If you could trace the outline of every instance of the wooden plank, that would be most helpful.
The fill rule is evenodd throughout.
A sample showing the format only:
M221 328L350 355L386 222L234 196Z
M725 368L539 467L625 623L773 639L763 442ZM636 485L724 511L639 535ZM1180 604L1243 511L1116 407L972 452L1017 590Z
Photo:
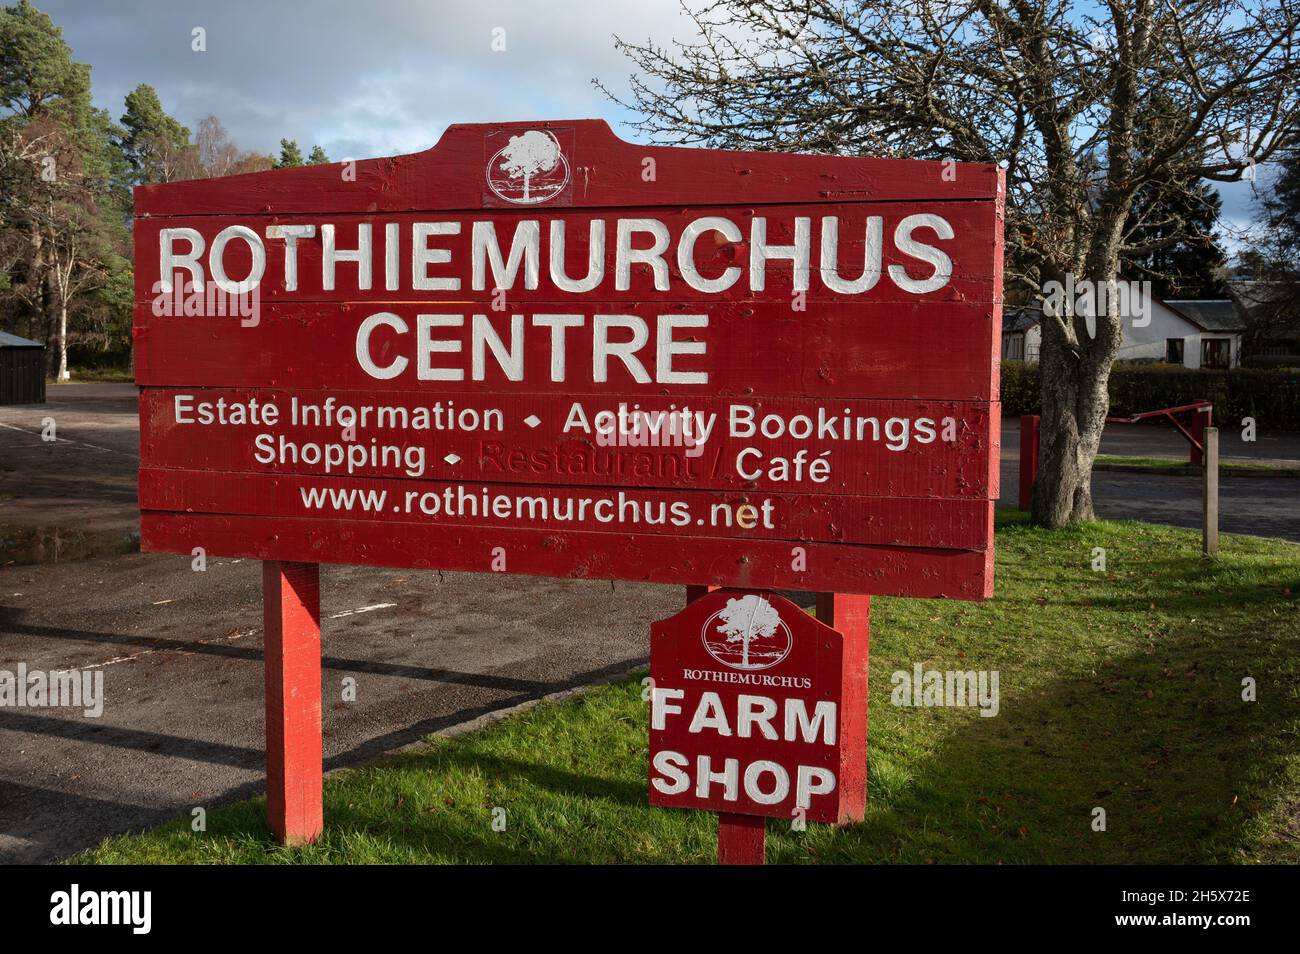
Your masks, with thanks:
M176 285L175 273L162 274L163 262L198 251L199 274L181 270L182 281L211 283L217 271L231 281L256 281L261 304L333 301L460 303L477 296L485 301L500 286L513 308L531 302L675 302L775 301L788 307L797 289L810 301L909 303L917 301L998 301L1001 289L995 285L995 247L986 238L996 225L994 208L988 203L931 201L921 206L893 203L712 206L667 210L629 208L614 215L547 209L382 215L242 216L236 219L209 215L137 219L136 301L154 302L164 281ZM770 246L794 247L799 218L807 219L806 278L795 288L796 271L790 257L774 257L755 266L751 253L760 237ZM900 248L908 236L946 256L942 288L919 293L908 280L929 280L940 267ZM627 249L650 249L657 243L648 223L665 232L656 266L630 259L622 283L618 267L621 230L627 230ZM332 228L336 250L363 250L361 261L325 259L324 226ZM945 222L953 234L939 235L935 226L916 224L918 214ZM271 234L286 227L311 229L311 234L287 240ZM868 271L876 277L870 288L842 284L859 280ZM217 241L232 225L251 232ZM516 245L522 255L518 269L506 266ZM582 292L572 291L574 281L590 284ZM502 259L498 267L489 258L494 250ZM684 276L683 262L695 270ZM823 239L832 255L823 256Z
M480 528L486 536L498 527L534 529L538 534L571 528L600 533L690 534L701 539L769 540L978 550L987 546L987 519L992 503L988 500L761 493L723 493L692 490L613 489L529 484L518 485L193 471L140 468L140 509L146 510L368 520L388 525L404 523L433 535L450 528Z
M186 470L307 474L605 486L784 491L798 494L995 499L1000 475L990 434L998 407L981 403L847 400L831 404L798 399L692 400L687 409L666 398L606 395L599 400L543 395L440 394L435 402L410 393L245 389L141 389L141 454L150 466ZM689 409L682 417L635 417L631 414L669 415ZM616 416L621 405L628 413L621 429ZM812 459L824 462L818 474L810 474ZM783 473L779 460L792 462Z
M215 556L484 572L493 572L498 555L505 555L504 572L565 578L614 579L682 585L740 585L753 588L815 590L828 585L837 592L876 593L975 600L987 598L992 590L992 549L982 551L801 543L797 553L789 542L765 540L722 541L683 536L494 528L487 535L478 528L448 528L436 533L423 526L354 520L169 513L145 510L141 516L141 549L146 551L190 554L196 546Z
M1001 171L994 165L729 151L642 145L620 141L602 119L547 122L451 125L432 149L409 155L135 188L136 215L215 214L295 214L317 212L381 212L470 209L484 206L483 166L502 135L534 129L555 130L565 148L571 183L559 200L576 207L592 208L655 205L707 205L725 196L744 202L837 201L893 201L943 198L1002 200ZM653 181L646 181L647 160L653 161Z
M445 389L486 393L627 394L666 395L682 403L701 396L843 398L991 401L997 398L993 378L1000 331L1000 306L970 302L944 304L824 304L799 313L776 303L710 305L697 311L647 302L620 305L615 311L556 303L535 304L520 321L522 380L512 380L485 342L481 380L474 375L474 314L481 314L504 347L514 341L514 313L494 312L486 301L467 302L448 314L465 316L458 327L419 329L423 305L308 304L297 306L263 305L256 327L241 327L237 318L156 317L143 305L135 306L136 380L142 386L283 387L438 392ZM595 315L627 315L644 321L648 340L633 355L649 380L642 380L620 358L606 360L603 375L596 375ZM703 345L703 353L674 355L671 370L708 376L704 383L665 384L657 346L659 315L706 314L707 328L674 330L672 340ZM564 375L554 372L551 329L535 322L538 314L580 314L584 323L564 334ZM359 333L366 319L383 312L397 316L402 326L376 325L361 344L373 365L397 375L378 380L357 359ZM428 355L428 368L451 369L461 380L420 379L421 340L454 342L459 351ZM631 330L606 332L610 340L631 341Z

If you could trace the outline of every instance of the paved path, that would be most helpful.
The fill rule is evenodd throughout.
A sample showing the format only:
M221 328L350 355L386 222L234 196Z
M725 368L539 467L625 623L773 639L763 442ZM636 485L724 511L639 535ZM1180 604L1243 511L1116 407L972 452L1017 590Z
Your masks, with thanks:
M1100 518L1136 519L1192 528L1200 528L1202 482L1199 476L1155 475L1094 471L1092 482L1095 508ZM1220 472L1220 531L1271 536L1300 542L1300 478L1246 477ZM1169 425L1112 425L1104 431L1101 453L1129 456L1186 457L1188 442ZM1239 431L1220 430L1221 457L1239 459L1294 459L1300 466L1300 434L1292 432L1259 433L1256 443L1242 442ZM1000 504L1013 507L1018 505L1019 471L1019 418L1003 418Z
M1188 460L1189 442L1168 422L1136 425L1108 425L1103 434L1101 453L1124 456L1165 457ZM1220 426L1220 457L1227 459L1258 460L1278 459L1293 460L1300 466L1300 432L1257 430L1255 441L1243 441L1241 429ZM1019 449L1019 417L1003 417L1003 447ZM1182 415L1185 427L1189 415Z

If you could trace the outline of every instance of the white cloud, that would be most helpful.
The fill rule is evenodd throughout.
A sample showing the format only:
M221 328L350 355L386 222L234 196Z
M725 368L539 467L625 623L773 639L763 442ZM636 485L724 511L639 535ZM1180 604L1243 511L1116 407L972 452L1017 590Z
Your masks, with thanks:
M173 0L167 4L138 0L89 5L71 0L37 0L63 30L79 61L90 62L97 104L120 116L123 96L142 81L155 86L166 108L191 127L208 112L217 115L243 147L275 152L281 137L296 139L305 150L318 142L335 158L383 155L427 149L450 122L606 117L614 126L623 112L589 84L594 76L616 89L624 87L631 66L614 48L612 35L665 42L689 32L675 0L609 0L550 4L496 0L451 3L428 0L324 0L311 3L274 3L252 0ZM191 30L205 28L207 52L191 51ZM492 52L493 28L505 29L506 52Z

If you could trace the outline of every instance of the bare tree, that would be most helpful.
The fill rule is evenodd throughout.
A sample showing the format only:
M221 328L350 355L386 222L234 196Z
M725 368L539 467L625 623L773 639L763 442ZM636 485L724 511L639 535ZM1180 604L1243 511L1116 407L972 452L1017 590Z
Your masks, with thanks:
M1141 190L1237 179L1283 147L1296 117L1300 69L1295 49L1300 0L1101 0L716 0L689 12L699 37L674 49L615 40L635 65L630 97L615 99L644 117L635 125L658 141L702 143L727 148L812 151L1001 163L1008 181L1008 276L1026 296L1041 299L1045 283L1074 278L1103 284L1117 279L1122 256L1151 250L1139 237L1151 231L1135 206ZM1123 333L1114 295L1104 315L1044 314L1041 356L1043 441L1032 515L1039 524L1057 527L1092 518L1091 471L1108 409L1107 382Z
M231 140L224 126L215 115L209 114L199 122L193 137L200 169L194 177L217 177L230 174L240 159L240 148Z
M45 319L44 339L58 338L58 380L68 380L68 322L70 308L80 295L102 286L115 253L105 220L100 216L94 183L83 168L79 146L58 125L35 123L23 129L6 129L0 137L0 159L10 191L5 194L26 226L22 231L30 246L25 257L31 263L25 281L13 289L15 296L35 309Z
M187 178L208 178L267 170L273 167L274 161L272 157L252 151L241 150L216 115L209 114L200 120L193 137L191 168L187 170Z

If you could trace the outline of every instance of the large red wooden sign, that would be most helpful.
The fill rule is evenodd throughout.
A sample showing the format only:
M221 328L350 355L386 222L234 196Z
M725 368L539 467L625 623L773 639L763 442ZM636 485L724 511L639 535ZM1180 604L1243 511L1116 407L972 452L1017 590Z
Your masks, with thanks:
M848 640L783 597L767 592L723 589L695 600L673 617L653 624L651 639L650 803L654 805L835 823L862 820L865 804L867 634Z
M452 126L433 149L414 155L145 187L136 190L136 371L142 390L140 500L143 548L315 563L331 562L752 587L982 599L992 592L991 522L998 477L1002 177L994 166L744 153L642 146L619 141L601 121Z

